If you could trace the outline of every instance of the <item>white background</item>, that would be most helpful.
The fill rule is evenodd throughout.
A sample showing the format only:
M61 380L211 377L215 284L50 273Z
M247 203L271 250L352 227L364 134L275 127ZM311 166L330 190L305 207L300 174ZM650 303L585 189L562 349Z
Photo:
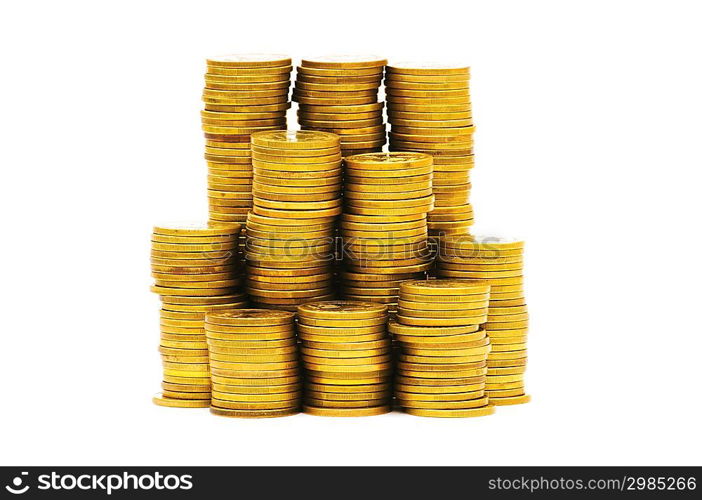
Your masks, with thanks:
M0 464L164 464L366 464L370 465L701 464L700 412L701 313L700 194L702 94L700 13L694 2L606 1L315 1L4 2L0 14L0 77L2 261ZM297 58L328 53L373 53L395 60L427 59L471 64L477 157L472 196L479 229L523 237L527 243L527 291L532 321L528 381L532 404L500 409L492 417L447 421L396 414L364 419L330 419L308 416L251 421L216 418L204 410L174 410L153 406L149 398L159 389L158 298L149 292L149 233L154 222L206 219L205 168L199 114L205 57L214 53L280 51Z

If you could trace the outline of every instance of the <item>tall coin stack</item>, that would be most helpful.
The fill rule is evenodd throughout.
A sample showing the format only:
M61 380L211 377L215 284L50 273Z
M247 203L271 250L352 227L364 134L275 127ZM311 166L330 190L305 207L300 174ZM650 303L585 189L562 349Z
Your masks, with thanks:
M486 388L491 402L496 405L519 404L529 402L530 396L525 393L524 374L526 370L527 354L528 315L523 286L523 256L524 242L495 237L457 235L442 239L437 264L438 275L442 277L458 278L488 282L491 286L488 320L485 327L493 346L488 358L488 376Z
M433 191L435 195L435 208L428 216L430 236L465 233L473 221L473 210L469 201L470 187L470 169L474 166L473 145L473 125L469 85L470 72L468 67L413 64L394 64L387 67L385 83L387 96L389 121L392 128L390 134L390 150L395 151L413 151L429 153L434 157L434 170Z
M386 141L386 132L383 117L383 103L378 101L378 92L383 76L383 69L387 61L379 57L331 56L303 60L297 70L297 77L292 99L299 103L298 120L302 129L332 132L341 136L341 148L343 156L381 150Z
M397 363L395 395L398 404L406 412L414 415L437 417L466 417L487 415L494 412L494 406L490 405L486 393L487 356L490 351L490 342L482 325L487 321L490 286L484 283L472 283L460 280L418 280L401 282L399 307L396 320L390 320L389 329L402 350Z
M205 322L212 376L212 388L211 413L222 416L251 418L274 417L294 414L299 411L301 396L301 384L294 326L294 313L282 311L253 309L242 309L236 311L208 313Z
M298 333L302 343L301 349L305 376L305 389L304 412L322 416L371 416L389 412L391 408L391 344L386 330L387 308L381 304L347 301L328 301L305 304L298 308Z
M371 153L345 157L344 198L344 210L340 223L343 246L345 271L341 273L341 292L344 298L386 303L393 312L396 307L400 280L420 278L432 264L427 245L427 213L433 208L432 179L432 158L428 154L395 152L391 153Z
M250 145L250 135L255 131L286 128L286 111L290 107L289 98L290 74L292 69L290 57L280 55L250 54L215 57L208 59L203 98L205 109L201 112L202 124L206 139L205 156L208 166L208 196L211 221L244 223L252 204L251 184L252 172Z
M241 293L243 280L236 252L240 227L237 223L217 228L156 226L152 234L151 267L155 283L151 290L160 295L162 306L160 313L160 351L163 364L162 393L153 398L154 403L162 406L179 407L208 407L210 399L210 371L204 327L204 319L207 311L246 307L245 295Z
M334 258L334 242L333 233L336 219L341 211L341 159L339 137L333 134L315 131L272 131L252 134L253 188L254 206L247 223L246 257L247 261L247 289L253 304L259 307L295 311L297 306L306 302L334 298L335 292L332 279L332 266Z

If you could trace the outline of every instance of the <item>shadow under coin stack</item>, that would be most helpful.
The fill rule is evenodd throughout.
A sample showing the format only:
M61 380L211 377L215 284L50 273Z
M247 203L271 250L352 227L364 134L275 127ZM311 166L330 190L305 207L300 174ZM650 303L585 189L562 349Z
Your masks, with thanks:
M257 133L252 136L252 155L254 174L254 206L247 227L246 254L247 272L247 290L253 304L260 307L294 311L298 305L312 301L334 298L333 276L334 244L333 234L336 219L341 211L341 158L338 135L314 131L275 131Z
M215 57L207 60L207 70L203 95L205 109L201 112L202 124L206 139L205 156L208 166L208 187L209 213L211 221L244 223L252 204L251 184L252 176L250 145L250 134L257 131L286 128L286 112L290 105L289 98L290 75L292 67L290 58L282 55L261 55L253 54Z
M377 94L383 77L383 69L387 60L375 57L336 56L303 59L297 70L297 77L292 99L299 103L298 121L302 129L332 132L341 136L341 148L343 156L368 152L381 151L386 141L386 132L383 117L383 102L379 103Z
M208 407L210 399L210 371L204 325L206 311L238 308L247 306L245 295L241 292L243 280L236 250L240 228L238 223L219 228L154 226L152 237L151 266L155 283L151 290L160 295L162 306L160 313L160 351L163 364L162 393L154 397L153 402L161 406L180 407Z
M492 349L488 357L488 375L486 389L491 402L496 405L522 404L530 401L530 396L525 393L524 375L526 370L527 350L528 315L523 286L523 256L524 242L501 238L465 235L442 238L437 265L438 276L445 277L480 280L490 284L491 288L488 318L485 328L491 340Z
M425 272L432 264L427 245L427 212L433 208L432 179L432 157L426 154L397 152L393 153L370 153L345 157L344 196L345 207L340 222L345 270L341 274L341 293L344 298L385 303L394 312L397 302L400 280L422 278Z
M305 390L304 411L310 414L324 416L366 416L383 414L391 411L391 342L386 330L387 308L381 304L347 301L327 301L302 305L298 309L298 332L302 345L301 349L305 376Z
M434 158L433 190L435 197L435 207L428 217L430 236L465 233L473 223L473 209L469 202L470 188L470 170L474 166L473 145L473 125L469 85L469 67L411 64L396 64L388 66L385 79L388 107L388 116L392 129L390 133L390 150L395 151L416 151L432 154Z
M301 399L301 385L293 313L284 311L253 309L241 309L237 311L208 313L205 322L212 376L212 388L211 413L222 416L250 418L277 417L298 413Z
M494 413L494 407L490 404L485 391L486 375L488 371L487 358L491 345L485 331L481 326L487 320L490 285L480 283L471 283L459 280L418 280L403 282L400 286L400 297L398 313L395 320L390 321L389 328L401 350L397 364L395 395L398 404L404 411L413 415L435 417L467 417L488 415Z

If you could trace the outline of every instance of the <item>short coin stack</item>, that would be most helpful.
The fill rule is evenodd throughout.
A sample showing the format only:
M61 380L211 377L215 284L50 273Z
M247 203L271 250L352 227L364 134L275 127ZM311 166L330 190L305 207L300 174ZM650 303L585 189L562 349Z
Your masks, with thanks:
M290 105L288 100L291 68L291 58L281 55L250 54L214 57L207 60L207 71L203 96L205 108L201 113L206 140L205 156L208 166L208 196L211 221L245 223L246 216L252 205L251 185L252 179L251 155L249 146L251 133L262 130L286 128L286 112Z
M458 280L420 280L401 282L399 307L396 319L390 321L389 328L395 339L400 344L401 350L397 364L395 395L397 402L405 412L421 416L444 417L466 417L487 415L494 412L494 406L490 405L485 390L487 368L487 356L490 350L490 342L482 325L487 320L490 285L482 283L474 283Z
M301 383L294 326L294 314L286 311L251 309L241 309L236 311L208 313L205 322L212 376L212 388L211 413L222 416L251 418L272 417L290 415L299 412L301 397Z
M481 280L491 285L488 319L485 328L491 340L492 349L488 357L488 376L486 388L491 402L496 405L527 403L531 397L525 393L524 374L526 370L527 354L528 315L523 286L523 256L524 242L495 237L465 235L442 238L438 259L438 276L474 280Z
M254 173L254 206L247 223L246 255L248 276L247 289L254 306L294 311L298 305L306 302L334 298L331 267L334 256L334 244L333 233L336 219L341 211L341 158L338 135L315 131L275 131L252 134L252 154Z
M386 140L386 132L383 117L383 103L376 102L383 75L383 69L387 61L379 57L329 56L302 60L301 65L297 70L297 77L292 99L299 103L298 120L302 129L332 132L341 136L341 149L344 156L367 152L380 151Z
M344 211L340 223L346 272L341 274L342 283L341 292L345 298L387 303L393 310L397 302L399 281L417 277L431 266L431 257L428 250L426 214L433 208L432 179L432 158L428 154L395 152L391 153L370 153L345 157L344 200Z
M204 326L205 313L214 310L246 307L245 295L241 292L243 283L241 268L235 253L240 227L236 223L225 227L213 228L202 226L182 227L160 226L154 227L152 238L151 265L155 283L151 290L160 295L162 302L160 325L160 351L163 363L162 393L154 397L153 401L158 405L176 407L208 407L210 399L210 372Z
M471 187L469 173L474 164L473 157L473 125L469 86L469 67L402 63L388 66L385 80L387 95L389 121L392 127L390 134L390 148L394 151L416 151L429 153L434 156L434 172L433 191L436 198L434 210L429 214L429 225L430 235L464 233L473 222L473 212L469 197Z
M301 347L306 386L305 391L304 412L324 416L367 416L390 412L392 363L390 340L386 332L387 308L381 304L347 301L328 301L305 304L298 308L298 333L302 343Z

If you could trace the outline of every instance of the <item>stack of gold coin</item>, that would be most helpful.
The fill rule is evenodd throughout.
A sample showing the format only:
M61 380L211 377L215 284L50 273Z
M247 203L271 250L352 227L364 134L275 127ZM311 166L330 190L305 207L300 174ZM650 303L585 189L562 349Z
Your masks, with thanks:
M491 341L492 349L488 357L488 376L486 388L491 402L496 405L521 404L529 401L530 397L525 391L524 375L526 370L527 350L528 315L523 286L523 241L488 236L457 235L442 238L437 263L438 276L488 282L491 286L488 320L485 327Z
M400 63L388 66L385 80L388 106L388 116L392 129L390 133L390 146L392 151L415 151L429 153L434 157L434 169L433 190L435 197L435 209L428 215L430 235L465 233L473 221L473 210L469 202L470 186L470 169L474 166L473 147L473 125L469 86L469 67L424 64Z
M306 304L298 307L298 332L302 345L301 349L305 378L305 390L304 411L311 414L326 416L367 416L390 412L392 363L391 354L391 343L386 330L387 308L381 304L353 301L326 301Z
M303 59L297 70L297 77L292 99L299 103L298 120L301 128L308 130L318 130L336 133L341 136L341 149L344 156L381 150L386 140L386 133L383 118L383 102L376 102L386 60L378 57L340 56L331 56Z
M393 310L397 302L399 281L419 277L432 265L427 242L427 213L433 208L432 179L432 158L428 154L395 152L391 153L370 153L345 157L344 197L345 207L340 224L346 272L341 275L341 292L345 298L387 303Z
M247 290L253 303L258 307L295 311L298 305L308 302L334 298L331 266L334 259L334 231L336 218L341 211L341 157L338 135L315 131L272 131L252 134L252 153L254 173L253 189L254 206L247 223L246 260L248 273Z
M398 313L395 319L389 321L389 329L400 346L401 353L397 362L395 393L396 402L407 413L422 416L445 417L464 417L488 415L495 412L485 393L486 375L488 371L487 358L491 345L485 330L481 325L487 321L490 286L485 283L473 283L460 280L417 280L401 282Z
M163 363L162 393L154 397L154 402L160 406L183 407L208 407L210 399L210 383L207 347L204 329L204 319L207 311L238 308L247 306L245 296L241 291L243 283L240 264L235 253L240 227L237 223L217 228L198 226L186 227L158 226L153 229L151 258L152 272L155 282L152 290L160 295L162 302L160 325L161 339L159 348Z
M212 385L211 413L222 416L250 418L275 417L294 414L299 412L302 391L294 323L294 313L283 311L256 309L242 309L230 311L207 313L205 327L211 369Z
M243 223L252 205L252 170L250 146L250 134L257 131L286 128L286 111L290 107L289 98L290 75L292 67L290 58L282 55L251 54L215 57L208 59L203 98L206 107L201 113L206 140L205 156L208 166L208 192L211 221Z

